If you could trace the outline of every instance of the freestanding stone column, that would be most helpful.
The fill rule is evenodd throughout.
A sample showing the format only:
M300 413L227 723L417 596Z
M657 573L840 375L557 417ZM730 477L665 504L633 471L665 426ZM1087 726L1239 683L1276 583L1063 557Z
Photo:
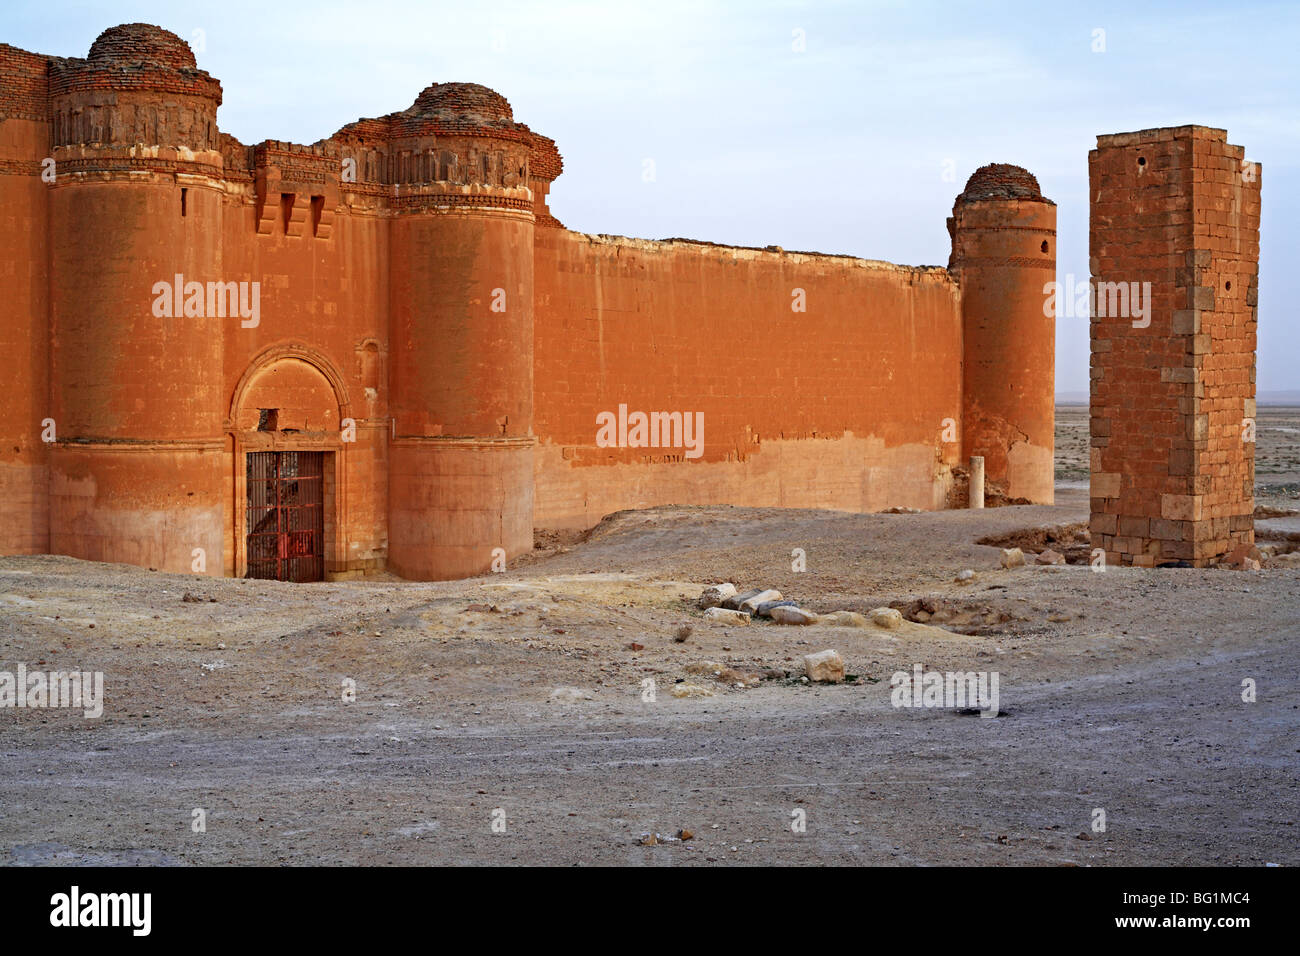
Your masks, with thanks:
M969 463L969 507L973 509L983 509L985 505L985 471L984 458L980 456L971 456Z
M1253 516L1256 316L1261 169L1244 161L1242 147L1227 145L1225 131L1195 125L1102 136L1089 158L1091 197L1090 263L1094 297L1091 327L1091 530L1093 547L1105 550L1107 562L1147 566L1182 562L1202 567L1253 544Z

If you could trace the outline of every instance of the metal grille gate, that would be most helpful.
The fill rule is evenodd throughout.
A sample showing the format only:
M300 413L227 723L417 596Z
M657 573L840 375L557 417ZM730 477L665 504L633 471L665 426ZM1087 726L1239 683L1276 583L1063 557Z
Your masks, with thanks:
M247 464L247 577L299 582L323 580L324 506L324 452L248 452Z

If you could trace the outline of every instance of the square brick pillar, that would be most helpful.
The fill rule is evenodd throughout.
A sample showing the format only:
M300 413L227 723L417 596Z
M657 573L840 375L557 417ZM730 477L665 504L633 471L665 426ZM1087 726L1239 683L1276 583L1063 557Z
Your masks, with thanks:
M1090 415L1092 547L1105 549L1107 563L1146 566L1182 562L1202 567L1253 546L1256 316L1261 169L1245 161L1242 147L1227 144L1224 130L1187 126L1101 136L1090 156L1090 266L1092 286Z

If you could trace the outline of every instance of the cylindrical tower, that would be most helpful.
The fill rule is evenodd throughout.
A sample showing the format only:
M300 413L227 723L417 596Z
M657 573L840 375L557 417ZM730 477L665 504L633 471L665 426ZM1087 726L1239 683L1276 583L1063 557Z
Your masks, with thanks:
M222 163L214 114L221 100L221 84L197 67L189 46L176 35L142 23L107 29L93 44L87 58L51 61L50 92L56 182L50 193L51 415L58 433L51 460L50 550L92 560L127 562L168 571L222 574L222 335L229 318L214 317L209 284L252 278L222 275L220 235Z
M482 573L533 548L533 197L528 187L531 132L513 119L509 102L483 85L448 82L427 87L409 110L389 117L387 176L392 185L390 293L390 407L393 420L390 461L389 568L412 579L446 579Z
M995 163L976 170L956 200L949 228L952 239L951 269L959 278L963 318L963 460L983 455L989 491L1038 503L1052 503L1054 496L1054 318L1050 313L1048 283L1055 281L1056 245L1056 206L1042 196L1035 177L1020 167Z

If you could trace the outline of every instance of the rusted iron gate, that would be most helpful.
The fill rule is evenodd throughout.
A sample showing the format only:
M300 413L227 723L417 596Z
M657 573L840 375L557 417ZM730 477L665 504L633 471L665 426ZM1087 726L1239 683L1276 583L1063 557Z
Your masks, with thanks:
M299 582L323 580L324 507L324 452L249 452L247 459L247 577Z

